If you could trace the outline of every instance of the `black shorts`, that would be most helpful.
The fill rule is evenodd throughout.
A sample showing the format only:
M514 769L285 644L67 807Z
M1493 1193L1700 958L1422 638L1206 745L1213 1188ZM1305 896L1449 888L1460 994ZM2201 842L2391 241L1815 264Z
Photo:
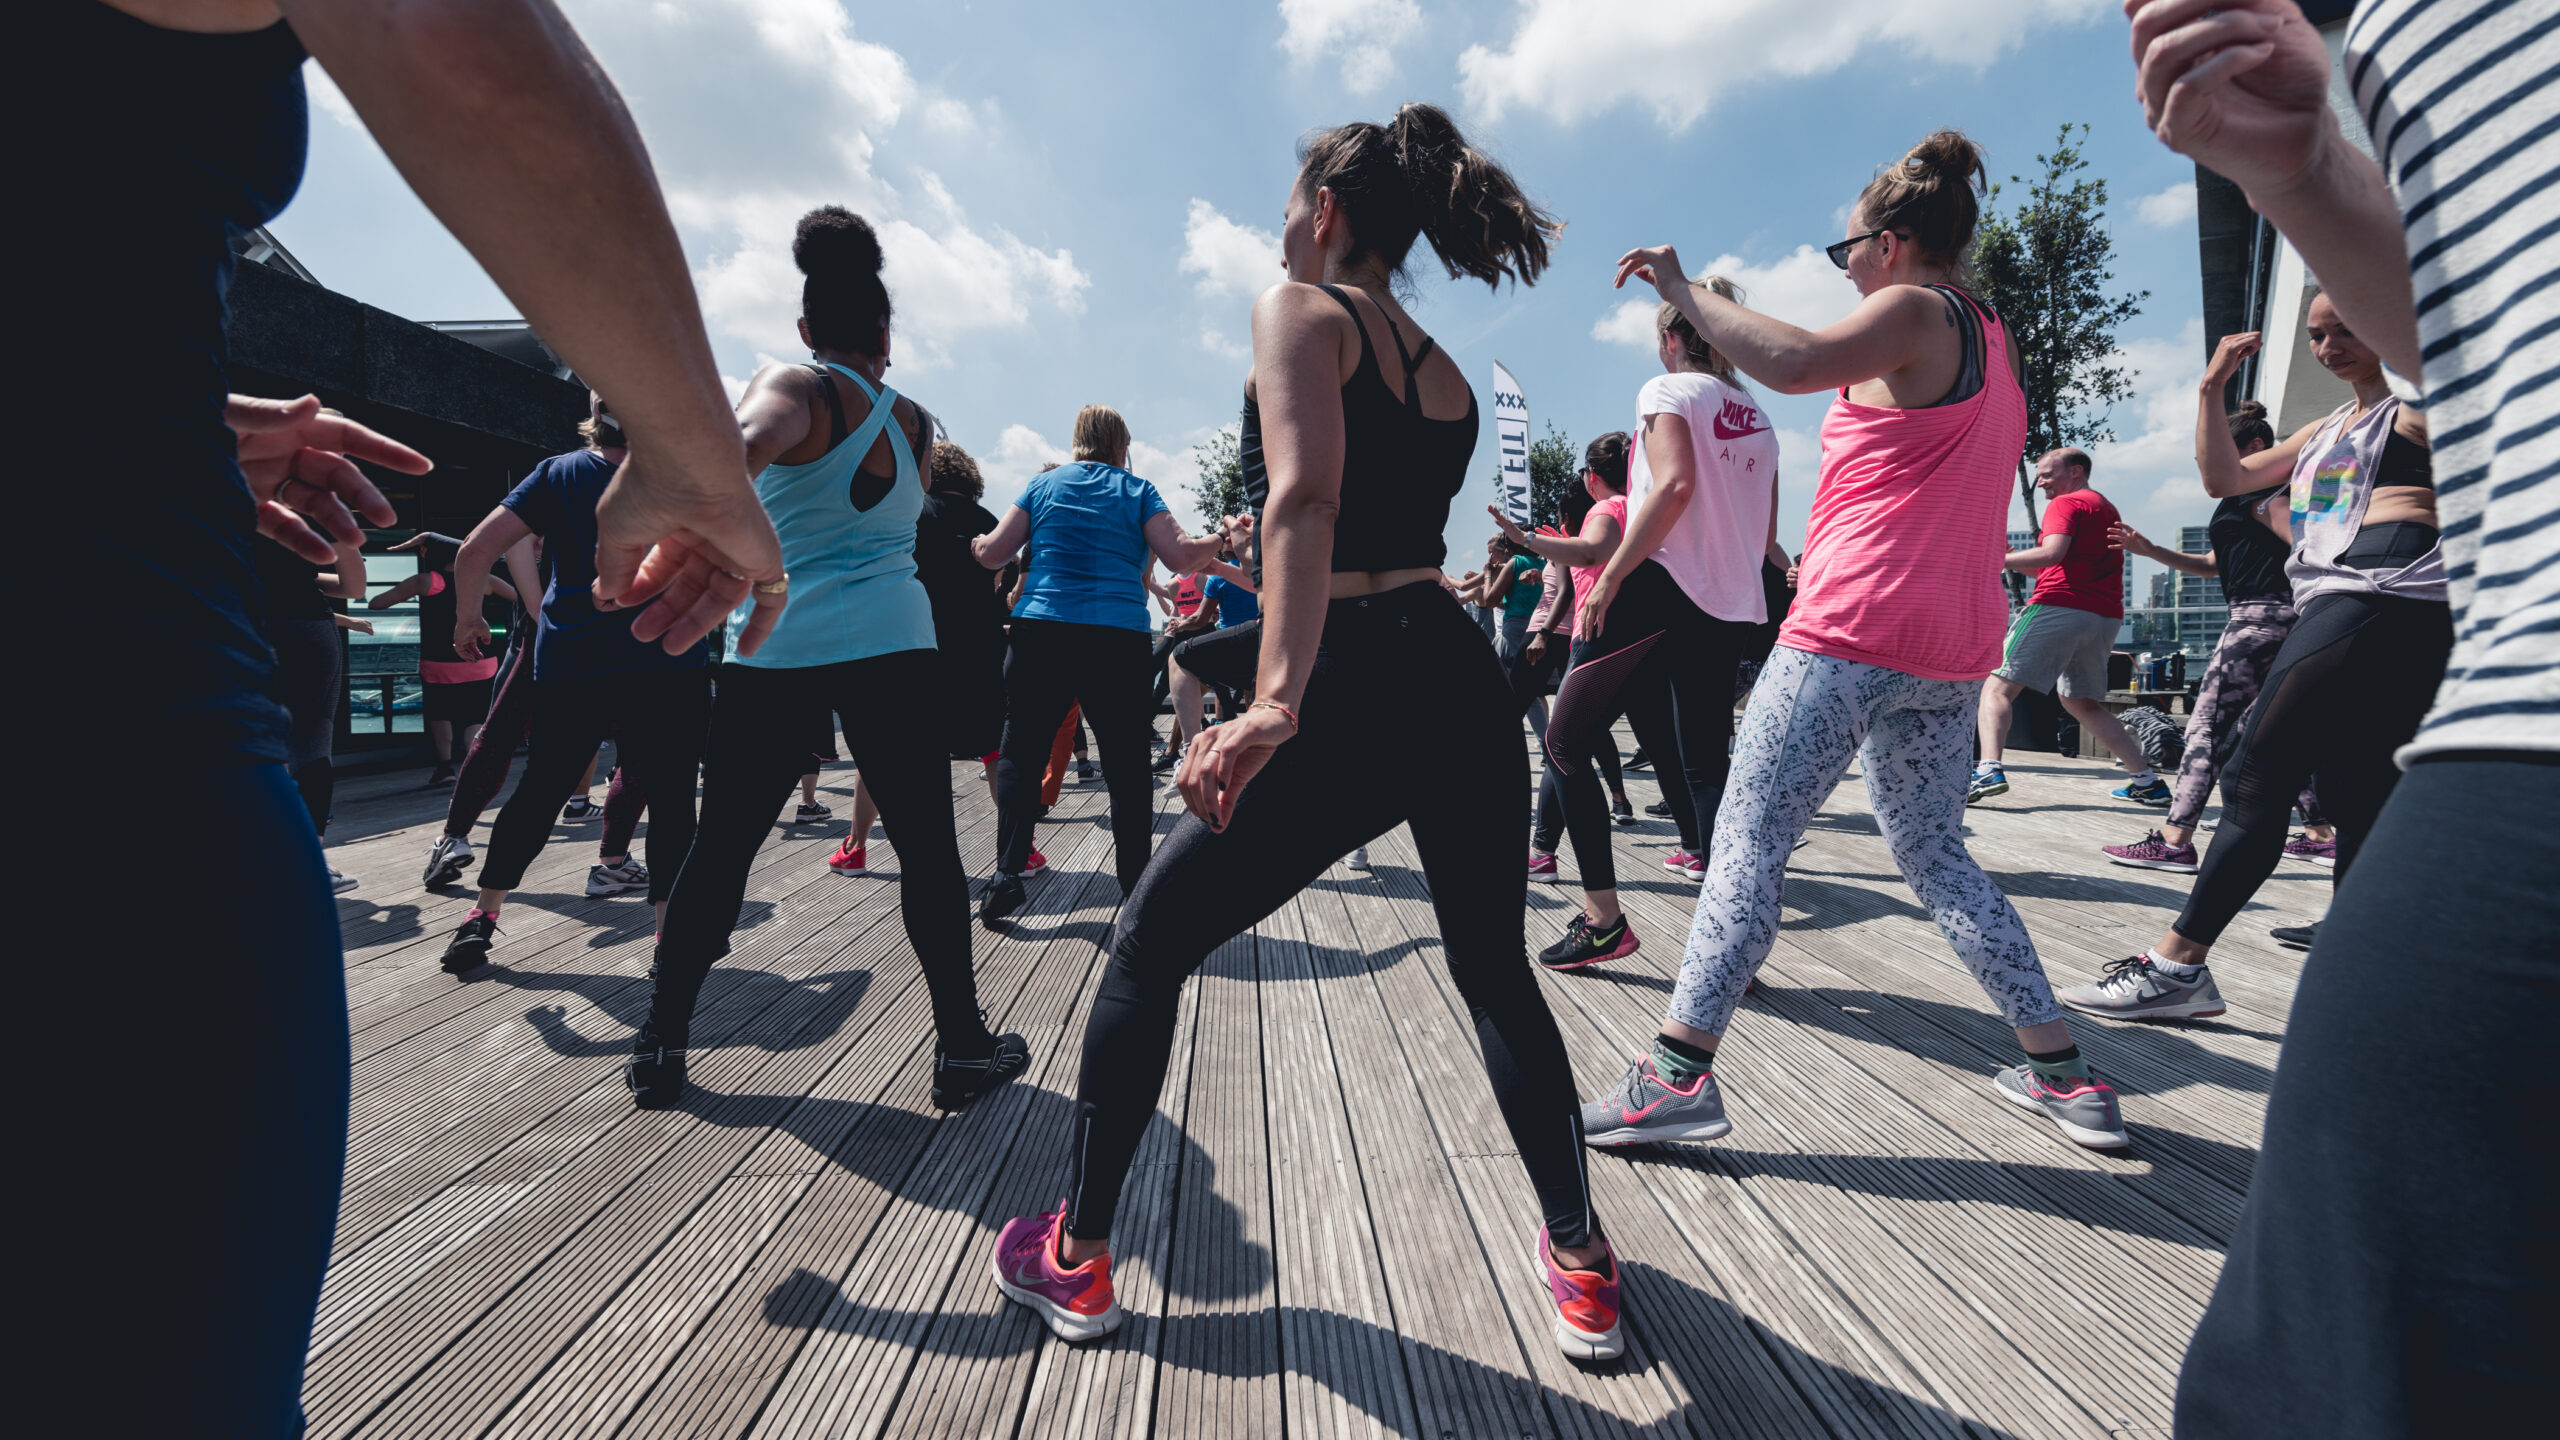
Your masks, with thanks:
M494 677L458 683L424 682L422 712L425 719L469 726L484 723L491 706L494 689Z
M1258 675L1261 628L1259 619L1193 636L1176 646L1171 655L1184 669L1213 688L1235 695L1254 689Z

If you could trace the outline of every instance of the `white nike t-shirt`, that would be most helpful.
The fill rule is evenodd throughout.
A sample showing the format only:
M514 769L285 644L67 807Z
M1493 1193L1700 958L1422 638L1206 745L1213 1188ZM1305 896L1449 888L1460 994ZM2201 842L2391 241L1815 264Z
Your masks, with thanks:
M1628 505L1631 525L1653 484L1642 422L1647 416L1678 415L1688 427L1697 479L1690 504L1653 555L1703 612L1730 622L1766 623L1766 604L1760 578L1773 506L1778 444L1770 422L1747 392L1710 374L1685 372L1655 376L1639 392L1639 422L1630 456Z

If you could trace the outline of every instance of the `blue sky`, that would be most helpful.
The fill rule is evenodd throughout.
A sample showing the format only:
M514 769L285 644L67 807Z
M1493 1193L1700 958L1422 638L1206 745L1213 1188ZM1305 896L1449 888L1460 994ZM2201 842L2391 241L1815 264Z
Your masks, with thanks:
M2113 0L1711 0L1453 5L1414 0L1072 5L1005 0L884 7L819 0L566 0L563 7L621 86L648 141L691 260L719 361L735 385L766 359L794 359L797 280L787 257L792 221L814 203L844 202L881 226L899 315L891 382L927 403L980 459L999 503L1064 442L1081 403L1116 405L1140 438L1134 465L1178 501L1194 444L1237 416L1252 293L1277 275L1272 248L1300 132L1354 118L1384 120L1408 98L1437 102L1569 224L1552 273L1532 290L1449 282L1416 247L1417 315L1485 396L1497 357L1523 380L1541 433L1551 420L1576 440L1631 425L1634 393L1655 368L1645 326L1608 287L1614 258L1633 244L1675 242L1693 272L1717 264L1774 314L1816 324L1846 310L1855 293L1820 255L1864 180L1933 127L1955 125L1987 147L1995 177L2027 174L2061 122L2089 122L2093 169L2110 183L2119 288L2151 291L2144 315L2121 335L2141 391L2112 415L2120 443L2098 448L2098 483L2134 522L2165 541L2209 512L2187 456L2202 345L2190 169L2142 128L2120 12ZM416 319L492 318L515 310L414 199L315 67L312 162L303 190L274 231L331 288ZM1823 397L1764 397L1783 437L1782 543L1797 549L1811 495ZM1472 487L1452 515L1452 565L1480 554L1494 470L1489 418Z

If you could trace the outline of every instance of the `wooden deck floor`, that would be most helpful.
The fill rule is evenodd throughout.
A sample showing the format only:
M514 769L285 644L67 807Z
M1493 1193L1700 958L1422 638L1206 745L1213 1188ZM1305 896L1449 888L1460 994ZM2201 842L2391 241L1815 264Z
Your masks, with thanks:
M643 1007L651 921L641 898L585 899L597 824L563 825L509 908L494 967L458 982L436 964L468 893L424 894L415 881L444 802L412 773L343 784L332 857L365 883L342 900L356 1069L346 1193L307 1378L314 1436L1416 1436L2165 1436L2177 1363L2241 1206L2299 960L2263 938L2326 904L2327 872L2289 861L2215 957L2228 1017L2174 1028L2081 1024L2081 1045L2122 1090L2135 1147L2116 1158L2083 1152L1988 1088L2014 1043L1894 872L1853 775L1790 866L1782 938L1718 1066L1737 1122L1724 1143L1590 1158L1595 1196L1625 1265L1632 1345L1622 1364L1581 1368L1558 1357L1524 1260L1536 1213L1446 977L1422 880L1402 831L1382 841L1371 875L1340 868L1218 955L1185 992L1173 1068L1120 1211L1117 1281L1133 1320L1110 1341L1069 1348L995 1294L986 1262L994 1227L1057 1201L1079 1038L1114 909L1101 786L1070 783L1041 840L1054 865L1008 937L977 931L980 988L995 1021L1031 1039L1030 1075L955 1117L928 1108L929 1017L887 880L832 876L822 861L847 826L852 770L827 771L835 822L777 831L759 858L736 951L703 991L690 1102L674 1112L635 1112L616 1072ZM2093 850L2145 827L2096 764L2023 756L2011 795L1971 813L1974 852L2024 911L2056 985L2081 982L2151 937L2185 896L2185 878L2108 867ZM1587 1097L1604 1091L1657 1022L1695 894L1659 869L1670 826L1652 821L1617 836L1643 952L1603 971L1543 977ZM978 875L992 865L992 815L973 774L960 780L963 855ZM1530 943L1553 937L1574 891L1531 886ZM1629 775L1638 805L1657 798L1648 770Z

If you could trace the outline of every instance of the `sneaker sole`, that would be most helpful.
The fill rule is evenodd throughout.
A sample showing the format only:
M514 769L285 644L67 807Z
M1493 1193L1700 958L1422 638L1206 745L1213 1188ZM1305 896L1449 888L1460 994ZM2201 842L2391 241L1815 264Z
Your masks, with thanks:
M487 962L491 946L481 945L458 952L449 950L441 962L441 967L446 973L460 974Z
M611 884L600 888L592 883L587 886L584 893L591 898L609 897L632 893L644 892L649 888L646 882L628 884L622 883Z
M433 888L454 882L475 860L477 856L464 856L454 860L449 860L441 865L430 867L422 880L422 888Z
M1660 1126L1623 1127L1585 1136L1585 1145L1601 1148L1618 1148L1653 1143L1703 1142L1720 1138L1730 1133L1733 1127L1729 1116L1714 1121L1676 1127Z
M1541 871L1533 869L1527 872L1527 880L1537 883L1556 884L1560 883L1560 876L1556 871L1550 870Z
M866 876L870 873L866 866L847 867L830 864L828 868L835 874L856 877Z
M2009 793L2010 787L2005 781L1997 785L1968 791L1966 803L1971 804L1983 799L1991 798Z
M2165 795L2156 798L2118 794L2113 797L2148 808L2165 809L2170 805L2172 797Z
M1562 1353L1571 1359L1594 1360L1613 1360L1621 1357L1625 1349L1623 1319L1606 1333L1594 1334L1572 1324L1559 1311L1554 1320L1553 1335ZM1553 1291L1547 1276L1545 1261L1535 1253L1530 1258L1531 1279L1552 1302Z
M2021 1095L1995 1083L1993 1087L2001 1096L2020 1108L2046 1118L2071 1140L2085 1148L2108 1149L2128 1148L2131 1143L2125 1131L2104 1132L2077 1125L2052 1114L2043 1104L2028 1096Z
M1125 1311L1116 1301L1101 1315L1086 1316L1060 1305L1037 1292L1013 1284L1006 1276L1000 1263L993 1263L991 1268L1000 1292L1012 1301L1034 1311L1060 1339L1073 1343L1096 1339L1116 1331L1125 1320Z
M2197 874L2200 866L2196 863L2137 859L2108 855L2110 863L2131 868L2140 868L2172 873Z
M2136 1010L2116 1010L2093 1007L2057 996L2064 1006L2077 1012L2099 1018L2129 1020L2211 1018L2225 1014L2228 1006L2222 1002L2188 1001Z
M1028 1065L1027 1058L1024 1065L992 1079L984 1086L955 1097L940 1088L931 1089L929 1098L936 1108L947 1112L961 1109L1026 1073Z

